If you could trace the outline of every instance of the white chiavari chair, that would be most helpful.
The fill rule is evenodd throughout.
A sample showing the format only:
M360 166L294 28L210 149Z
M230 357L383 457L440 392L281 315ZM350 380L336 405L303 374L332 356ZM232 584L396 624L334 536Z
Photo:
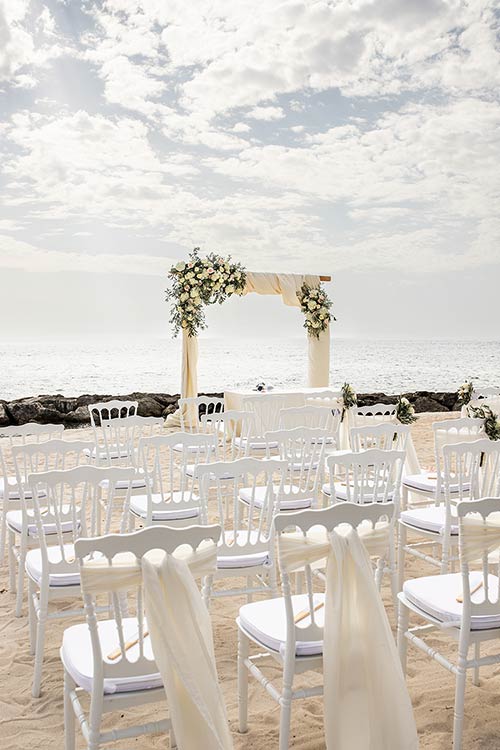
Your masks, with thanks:
M437 504L442 502L444 493L443 478L443 449L445 445L475 441L484 435L484 423L483 419L460 418L456 419L439 421L433 423L435 470L429 470L413 475L405 475L403 479L402 500L406 508L411 495L422 497L428 501L432 499Z
M239 731L244 734L248 729L248 678L250 673L280 706L279 750L288 750L289 744L292 701L299 699L323 695L323 684L293 689L298 675L311 671L322 671L325 610L325 594L313 584L319 580L313 575L313 567L306 558L292 567L287 564L282 545L291 528L304 537L312 532L325 538L342 524L356 529L366 521L373 527L380 522L392 524L394 508L393 504L352 505L347 503L325 509L277 514L274 520L281 577L281 597L249 603L240 607L238 621L238 683ZM304 571L306 593L292 594L291 577L299 570ZM282 682L279 686L264 672L266 663L275 671L276 665L282 670ZM259 653L250 655L251 643L259 649Z
M458 524L456 506L457 502L474 500L489 496L500 496L500 444L485 438L471 442L443 445L442 481L444 502L438 505L410 508L406 508L403 500L399 523L399 591L403 587L405 556L408 554L439 568L441 574L445 574L457 559L458 533ZM412 543L408 543L408 534L415 534L421 539ZM421 550L430 546L432 550L432 555Z
M481 644L494 640L498 641L500 634L500 557L498 553L500 546L500 500L499 496L459 502L456 517L460 555L461 572L412 579L405 582L399 597L398 646L403 670L406 674L408 642L456 676L453 728L453 750L460 750L462 743L466 678L468 670L473 670L473 685L479 685L479 667L500 663L500 651L481 657L480 650ZM450 658L448 648L444 654L437 648L435 639L430 643L426 642L426 635L432 636L436 631L457 643L457 659ZM410 615L415 615L426 624L409 627ZM469 653L472 646L474 650L471 659ZM476 742L481 741L476 730Z
M339 444L339 432L342 413L341 409L328 406L307 405L305 406L281 409L278 428L282 430L293 429L297 427L301 427L316 428L328 430L329 434L326 441L331 449L337 449Z
M354 419L354 426L358 427L372 425L386 422L395 421L397 413L397 404L386 404L378 403L367 406L360 406L356 405L353 409Z
M176 526L184 526L196 523L200 515L200 499L197 489L197 470L199 465L214 457L216 453L217 436L213 434L180 432L140 439L138 448L139 466L146 480L145 494L133 494L130 498L130 508L129 526L133 527L137 520L148 526L155 523L159 523Z
M181 430L194 433L202 433L206 431L207 427L207 422L203 420L203 416L215 415L223 412L224 408L224 399L219 397L205 396L199 396L195 397L180 398L178 403L181 426Z
M352 450L358 452L374 448L381 450L399 450L406 451L407 444L411 429L409 425L394 424L388 423L375 424L359 427L354 427L350 429L350 435Z
M264 393L256 396L248 396L243 399L243 409L250 412L253 416L254 420L254 433L249 440L248 455L254 454L261 455L269 449L265 439L265 433L278 429L281 411L286 405L286 395L277 395ZM237 441L242 440L237 437Z
M67 441L60 439L15 446L11 449L17 482L17 486L21 488L21 508L7 512L9 576L11 591L16 592L16 617L21 617L24 589L25 560L28 549L38 545L37 537L38 533L31 508L31 488L27 487L25 478L36 473L67 469L88 463L88 448L93 446L91 442L81 440ZM53 524L43 525L44 533L50 536L56 531ZM39 498L43 493L43 488L39 488Z
M212 590L212 597L246 595L250 600L254 593L265 593L276 596L277 584L272 521L283 486L288 467L287 463L274 459L261 459L248 457L229 462L218 462L198 466L199 488L204 522L213 521L221 525L223 532L219 546L215 579L246 578L246 587ZM211 491L215 509L211 510L209 499ZM242 486L245 490L242 499Z
M115 400L90 404L88 406L95 444L89 456L96 465L108 465L110 460L115 461L128 458L128 445L118 442L112 442L110 437L113 432L118 430L117 422L137 415L138 401Z
M106 713L122 711L149 703L163 702L162 713L166 698L163 682L153 655L147 621L144 615L144 589L142 581L135 586L124 589L113 585L115 570L128 561L141 563L142 559L163 552L175 556L187 546L194 550L207 541L217 543L221 529L215 526L193 527L185 529L173 529L157 526L126 534L80 539L75 543L75 553L81 570L96 563L107 566L103 573L104 583L100 584L97 591L82 576L82 590L87 622L68 627L64 632L60 654L64 669L65 750L76 750L75 719L77 719L88 748L94 750L109 742L136 738L145 734L170 732L171 748L175 745L170 719L160 719L143 724L102 731L102 719ZM109 619L98 619L98 599L104 588L109 598ZM91 698L87 713L80 698L86 694ZM207 601L209 588L206 584L202 590L203 600Z
M296 510L318 507L321 496L321 492L324 469L324 460L326 441L330 434L328 429L301 427L297 427L290 430L282 430L266 433L265 437L268 448L266 457L271 458L272 453L276 450L278 458L288 465L286 480L278 504L278 510ZM241 489L240 495L243 501L246 496L246 489Z
M12 447L25 445L32 443L40 443L53 439L61 438L64 431L64 425L28 423L23 425L0 427L0 500L2 505L0 535L0 563L3 563L7 538L7 526L6 517L8 510L21 510L21 501L23 492L25 499L29 497L29 488L25 486L25 478L23 478L23 486L19 488L18 479L15 473L12 456Z
M60 471L42 472L30 475L26 478L33 494L33 516L37 531L38 547L27 551L25 564L29 585L28 591L30 643L31 651L35 657L32 695L38 698L40 691L45 641L47 626L50 620L80 615L82 609L50 608L59 601L70 599L80 594L80 578L75 556L74 544L78 538L100 534L98 508L102 479L108 479L111 487L108 500L108 508L112 505L115 482L133 480L134 469L98 467L86 465ZM50 524L55 531L49 535L43 532ZM41 489L42 497L37 495Z

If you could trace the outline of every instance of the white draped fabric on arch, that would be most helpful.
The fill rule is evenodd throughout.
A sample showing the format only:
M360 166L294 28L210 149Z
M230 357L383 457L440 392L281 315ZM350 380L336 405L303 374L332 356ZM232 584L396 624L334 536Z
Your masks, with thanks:
M331 278L317 275L283 274L247 271L246 276L246 286L241 296L251 293L265 295L280 295L285 305L296 307L301 307L298 295L303 284L307 284L310 288L318 288L322 280L330 282ZM330 347L330 332L329 326L317 337L308 334L308 386L312 388L325 387L329 385ZM192 336L184 329L182 335L181 397L196 397L198 393L198 380L197 376L198 356L198 337ZM167 418L167 426L171 427L180 425L179 410Z

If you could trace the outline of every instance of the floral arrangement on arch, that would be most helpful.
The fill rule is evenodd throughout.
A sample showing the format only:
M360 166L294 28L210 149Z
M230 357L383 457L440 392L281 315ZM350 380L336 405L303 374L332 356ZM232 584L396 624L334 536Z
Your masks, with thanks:
M204 257L200 257L200 248L196 247L190 254L187 261L181 261L171 268L168 274L173 283L171 288L166 293L166 299L172 301L173 305L170 320L173 326L173 333L175 337L181 330L186 330L189 337L197 336L200 330L206 328L204 306L217 303L221 304L228 298L234 294L242 295L246 284L246 271L241 264L231 262L231 256L225 258L215 253L210 253Z
M457 397L460 404L465 405L469 404L472 399L473 391L474 389L472 380L463 383L460 387L457 392Z
M332 303L321 284L317 287L312 287L306 283L303 283L300 290L297 294L300 304L301 309L305 316L304 328L306 329L309 336L319 338L320 334L326 330L331 320L335 320L330 311Z

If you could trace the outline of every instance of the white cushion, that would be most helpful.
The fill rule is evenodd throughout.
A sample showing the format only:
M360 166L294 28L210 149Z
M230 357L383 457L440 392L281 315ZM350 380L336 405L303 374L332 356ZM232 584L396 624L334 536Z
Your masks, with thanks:
M235 437L234 442L237 446L241 447L244 450L246 447L248 441L250 450L255 451L266 451L269 447L269 450L276 450L278 446L278 442L273 442L267 443L263 440L248 438Z
M286 484L284 487L285 492L284 497L281 501L279 506L279 510L297 510L311 507L312 502L312 498L294 498L293 495L298 493L298 488ZM254 507L261 508L265 500L267 487L256 487L254 497ZM239 490L239 499L249 505L250 504L254 490L251 488L243 488ZM276 496L279 490L279 486L274 486L273 491Z
M336 482L334 484L336 498L343 500L347 500L348 499L346 483ZM331 492L330 483L325 483L322 487L322 491L324 495L331 496ZM363 502L368 503L373 502L373 495L365 493L363 496ZM387 498L388 501L391 501L393 497L393 493L389 492ZM350 495L352 496L355 487L351 485L352 490ZM376 497L380 499L380 494Z
M55 587L64 586L78 586L80 583L80 574L74 554L74 547L71 543L64 546L66 560L71 559L76 561L68 564L66 572L49 574L49 586ZM39 584L42 577L42 563L41 550L37 548L28 551L26 557L26 571L31 578ZM59 546L47 546L48 561L55 564L62 561L61 552Z
M416 528L433 532L440 533L444 530L445 524L445 506L429 506L431 507L416 508L403 511L400 515L401 521ZM451 535L458 535L458 525L456 517L452 517Z
M403 485L407 487L428 492L431 494L435 494L437 487L437 474L432 472L424 472L416 475L406 475L403 479ZM458 484L450 485L450 491L454 493L458 492ZM464 481L463 488L464 490L468 490L470 484ZM444 493L444 488L443 484L440 491Z
M156 521L164 520L164 521L198 517L200 513L199 507L188 504L189 499L194 503L200 501L198 497L189 493L180 491L173 493L172 498L168 503L161 502L161 494L152 494L153 503L152 506L152 519ZM147 518L148 499L146 495L138 495L130 497L130 511L141 518Z
M185 470L185 474L190 477L194 477L195 473L196 465L194 464L187 465ZM223 481L235 479L234 474L235 473L227 472L218 478ZM209 475L210 481L216 481L216 475L212 473Z
M14 477L8 477L7 481L9 488L9 499L14 500L20 500L20 494L17 483L17 479ZM3 499L4 495L5 487L5 482L4 478L0 478L0 499ZM32 499L32 491L26 486L24 490L24 495L25 499ZM38 497L45 497L47 492L39 488L38 493ZM22 478L24 484L24 478Z
M23 529L23 515L22 510L7 511L6 518L7 524L10 529L18 533L21 533ZM57 533L56 523L49 523L43 524L44 533L48 535ZM62 533L69 533L73 528L73 520L63 521L61 525ZM36 522L33 520L28 523L28 536L37 536L37 531ZM64 514L69 513L70 505L62 505L62 512ZM29 519L33 519L32 515Z
M173 450L177 452L182 452L185 450L189 453L201 453L205 452L206 445L193 445L185 446L181 443L174 445ZM211 452L215 451L215 445L210 445L207 449Z
M230 549L233 554L218 556L217 561L217 567L221 569L250 567L263 565L270 562L269 554L267 550L261 550L257 552L247 552L238 554L234 554L238 549L237 544L232 544L234 537L234 531L224 531L225 542L230 545ZM236 539L240 546L247 543L248 535L248 530L237 530ZM250 544L256 544L259 539L259 534L257 530L250 530Z
M456 601L462 594L462 573L453 574L437 575L413 579L405 582L403 586L403 592L408 600L424 612L442 622L458 621L462 616L463 604ZM482 615L473 615L471 619L471 630L479 630L500 627L500 610L498 614ZM490 598L495 599L498 591L498 578L490 573L488 580L488 585L490 593ZM470 583L471 589L483 579L481 571L472 571L470 575ZM486 594L483 586L471 596L473 603L482 603Z
M278 652L284 648L286 641L286 628L285 599L281 598L268 599L247 604L241 607L239 611L239 623L250 635L269 649ZM322 653L323 647L323 641L315 641L301 640L297 636L296 645L296 656L303 656L318 655ZM292 603L294 615L309 609L308 596L305 594L292 596ZM315 612L315 623L322 628L324 624L324 606ZM312 623L308 617L296 624L298 629L306 628ZM321 593L313 594L314 606L324 600L325 595Z
M66 669L78 686L88 692L92 691L93 675L93 659L89 628L85 622L68 628L64 631L60 653L61 659ZM104 679L104 693L108 694L151 689L162 687L162 680L152 656L151 638L147 636L144 640L144 656L151 661L151 672L122 677L108 677ZM114 651L119 645L118 631L114 620L99 620L98 625L99 637L104 661L110 664L122 664L121 659L114 661L109 660L108 655ZM133 618L127 618L123 620L124 641L133 640L137 637L137 620ZM139 643L126 652L128 660L132 661L139 656ZM148 625L144 623L145 631Z

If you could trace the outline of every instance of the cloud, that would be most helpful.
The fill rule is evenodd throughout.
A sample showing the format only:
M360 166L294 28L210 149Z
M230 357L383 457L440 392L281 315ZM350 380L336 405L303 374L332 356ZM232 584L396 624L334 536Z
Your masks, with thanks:
M285 117L285 113L281 107L265 106L259 106L251 109L246 115L247 118L266 121L272 121L281 119Z

